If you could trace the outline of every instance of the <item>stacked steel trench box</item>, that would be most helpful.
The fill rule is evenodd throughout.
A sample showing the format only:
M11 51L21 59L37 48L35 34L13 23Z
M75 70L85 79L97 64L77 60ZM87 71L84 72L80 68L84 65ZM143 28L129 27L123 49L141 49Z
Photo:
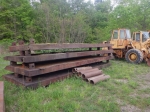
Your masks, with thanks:
M9 56L4 57L5 60L10 61L10 65L6 66L5 69L10 71L13 73L2 76L5 78L5 79L17 85L21 85L25 87L31 87L35 88L39 86L46 86L50 84L51 83L62 80L68 77L73 76L72 71L73 68L85 66L94 66L92 67L103 66L104 64L108 64L109 60L114 58L110 55L113 51L111 47L112 45L108 43L103 44L103 43L96 44L80 43L47 43L35 44L34 39L30 39L29 44L25 44L23 41L19 41L18 45L15 41L9 48L10 53L11 52L19 52L19 55ZM49 52L45 53L42 53L43 50ZM103 51L102 48L106 48ZM102 62L107 62L103 64Z

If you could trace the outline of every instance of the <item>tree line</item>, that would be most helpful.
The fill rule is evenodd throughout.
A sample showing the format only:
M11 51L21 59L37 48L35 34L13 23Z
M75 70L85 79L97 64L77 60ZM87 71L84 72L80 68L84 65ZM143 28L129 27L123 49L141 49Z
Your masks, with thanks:
M72 43L76 42L77 43L83 42L90 43L96 43L101 42L105 40L109 40L111 35L111 30L119 28L128 28L132 31L143 30L150 30L150 4L149 0L114 0L113 3L109 0L104 0L102 2L95 4L90 3L92 2L84 2L84 0L38 0L40 1L34 0L0 0L0 40L5 39L18 40L22 39L27 42L30 38L34 38L38 42L49 42L66 43L64 42Z

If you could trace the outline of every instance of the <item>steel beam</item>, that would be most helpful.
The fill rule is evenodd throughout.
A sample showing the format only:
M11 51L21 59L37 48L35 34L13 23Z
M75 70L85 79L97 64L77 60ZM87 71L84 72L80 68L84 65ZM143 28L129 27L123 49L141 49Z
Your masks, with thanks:
M42 63L42 64L40 63L34 66L36 67L32 69L30 69L21 65L12 65L14 66L10 65L5 67L5 69L18 74L26 76L31 76L29 77L34 76L44 74L51 72L54 72L60 70L71 68L84 65L89 64L95 63L97 62L109 60L114 58L110 56L105 56L107 57L92 57L80 59L72 60L67 61L65 60L61 62L56 61L58 62L48 63Z
M16 62L30 63L35 62L50 61L50 60L65 59L70 58L81 57L93 55L99 55L99 54L101 55L109 53L111 53L114 51L112 50L97 50L99 51L95 50L97 51L90 51L74 52L59 53L51 54L43 54L28 56L7 56L3 58L6 60Z
M9 49L10 52L22 51L26 51L31 50L29 51L36 50L45 50L60 49L64 49L79 48L90 48L105 47L111 47L112 45L108 43L104 44L103 43L97 44L79 43L65 43L61 44L55 43L44 43L42 44L37 44L23 45L10 46Z
M15 74L8 74L3 76L4 78L5 79L19 86L22 86L27 88L28 87L32 88L36 88L40 86L47 86L52 83L57 82L72 76L73 74L72 75L70 71L69 73L66 69L65 71L60 71L55 73L51 73L43 75L37 76L39 77L34 77L32 80L32 82L28 82L24 80L26 80L25 77L20 78L16 78L14 75Z

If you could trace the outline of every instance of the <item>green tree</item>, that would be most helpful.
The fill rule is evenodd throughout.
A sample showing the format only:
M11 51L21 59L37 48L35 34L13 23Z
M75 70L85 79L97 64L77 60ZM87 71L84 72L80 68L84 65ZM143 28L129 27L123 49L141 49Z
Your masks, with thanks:
M33 36L34 26L33 28L34 18L33 9L31 5L30 6L30 1L26 0L3 0L1 1L0 16L0 37L1 39L6 38L11 38L16 40L20 39L27 40Z

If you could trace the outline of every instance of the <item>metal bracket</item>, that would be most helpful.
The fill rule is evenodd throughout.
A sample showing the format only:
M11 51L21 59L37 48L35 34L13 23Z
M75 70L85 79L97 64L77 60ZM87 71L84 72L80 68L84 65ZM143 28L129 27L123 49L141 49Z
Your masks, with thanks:
M31 69L35 68L35 64L34 63L30 63L32 64L29 64L29 69Z
M32 82L32 77L25 77L25 81L28 82Z
M11 61L10 60L10 65L17 65L17 62Z

